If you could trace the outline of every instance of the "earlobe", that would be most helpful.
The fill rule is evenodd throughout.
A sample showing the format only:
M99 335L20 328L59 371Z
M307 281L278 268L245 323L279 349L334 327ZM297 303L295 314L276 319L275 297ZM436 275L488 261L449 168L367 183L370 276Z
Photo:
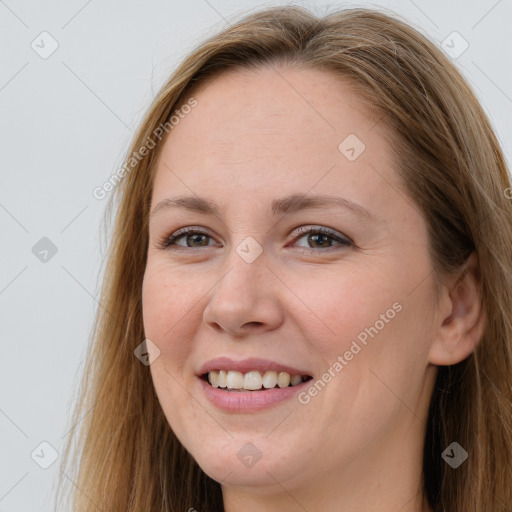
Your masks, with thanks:
M444 289L438 312L438 323L435 327L434 336L429 354L429 362L436 365L452 365L460 362L466 358L475 350L483 335L485 326L485 314L482 303L480 275L477 253L473 252L467 260L460 276L451 284L449 289Z

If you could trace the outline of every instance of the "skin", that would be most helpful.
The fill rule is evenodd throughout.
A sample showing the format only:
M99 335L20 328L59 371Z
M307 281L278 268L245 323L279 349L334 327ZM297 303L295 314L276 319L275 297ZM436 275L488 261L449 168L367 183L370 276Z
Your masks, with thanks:
M149 366L154 385L168 423L207 475L221 483L226 510L413 512L429 510L421 504L421 463L427 411L438 365L460 362L474 350L483 330L478 302L477 261L473 254L464 280L446 282L436 308L432 266L427 250L427 228L425 220L398 181L386 127L373 118L347 83L324 71L280 67L226 72L193 92L198 104L173 130L165 141L156 168L151 210L163 199L187 195L205 197L219 204L219 215L164 208L151 217L147 265L143 285L143 316L146 337L158 346L161 355ZM232 413L219 410L205 398L195 374L202 364L215 357L260 357L308 370L315 380L321 378L366 327L373 326L396 302L403 307L306 405L294 398L260 412ZM332 206L275 216L270 212L271 201L291 193L340 196L365 207L379 220L372 221ZM346 247L330 237L324 240L295 232L299 226L324 226L353 241L356 247ZM199 226L208 237L181 237L179 249L160 249L158 242L186 226ZM337 146L350 134L355 134L367 146L357 159L350 162ZM261 245L262 253L249 264L235 250L250 235ZM250 468L241 463L236 454L249 441L261 451L261 459Z

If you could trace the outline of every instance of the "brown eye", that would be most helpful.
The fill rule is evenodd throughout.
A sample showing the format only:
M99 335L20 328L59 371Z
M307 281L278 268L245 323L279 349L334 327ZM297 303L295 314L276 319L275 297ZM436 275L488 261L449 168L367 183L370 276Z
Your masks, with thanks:
M307 250L314 252L320 252L338 247L353 247L354 245L352 241L335 231L328 228L322 227L309 226L299 228L296 233L295 242L305 237L307 246L299 245ZM176 249L180 250L197 249L210 246L209 241L214 241L212 236L196 228L184 228L161 240L158 244L159 248L164 249ZM183 239L185 243L176 243Z
M178 239L183 237L184 236L185 236L186 244L187 246L192 247L193 247L197 242L198 246L203 246L208 245L207 239L210 238L209 235L196 233L192 233L194 234L184 235L180 236L182 237L178 237ZM206 244L205 242L206 239Z
M321 234L309 234L307 239L309 243L318 244L319 247L330 247L332 242L332 238L331 241L329 235Z
M295 237L295 241L305 238L307 246L299 245L299 247L304 247L313 251L322 251L322 249L330 249L339 246L351 247L355 245L349 239L334 231L323 227L307 227L303 228L299 228L298 232L302 236Z
M160 241L158 245L161 249L174 248L185 249L189 248L192 249L210 246L208 242L213 239L210 235L198 229L188 228L190 229L183 229L176 232ZM183 238L184 243L176 243Z

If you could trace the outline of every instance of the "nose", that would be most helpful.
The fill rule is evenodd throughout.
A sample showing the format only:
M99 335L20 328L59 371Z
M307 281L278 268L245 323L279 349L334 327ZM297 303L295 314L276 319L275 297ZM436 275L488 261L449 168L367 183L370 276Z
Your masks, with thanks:
M206 325L218 333L224 333L236 338L241 338L245 336L268 331L278 328L283 321L283 312L278 287L283 285L266 266L266 259L262 253L254 262L249 263L243 259L233 250L233 254L229 261L228 269L213 289L203 313L203 319Z

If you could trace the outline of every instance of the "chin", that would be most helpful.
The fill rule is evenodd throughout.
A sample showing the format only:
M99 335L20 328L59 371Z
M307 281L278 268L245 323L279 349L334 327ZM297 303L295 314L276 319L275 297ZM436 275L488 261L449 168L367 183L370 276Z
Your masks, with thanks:
M280 482L289 478L289 475L283 475L283 468L279 468L277 462L274 464L264 464L260 461L251 467L246 467L239 462L233 463L231 457L231 462L225 464L221 463L217 460L196 460L203 471L211 478L224 486L244 487L251 488L272 487L276 485L276 480Z
M241 438L232 438L227 442L213 446L206 441L201 443L190 452L199 466L209 477L225 486L255 487L275 487L277 481L281 483L295 477L297 468L304 467L307 461L291 460L294 453L286 453L282 450L283 444L278 441L274 444L265 439L255 439L254 443L246 440L246 435Z

